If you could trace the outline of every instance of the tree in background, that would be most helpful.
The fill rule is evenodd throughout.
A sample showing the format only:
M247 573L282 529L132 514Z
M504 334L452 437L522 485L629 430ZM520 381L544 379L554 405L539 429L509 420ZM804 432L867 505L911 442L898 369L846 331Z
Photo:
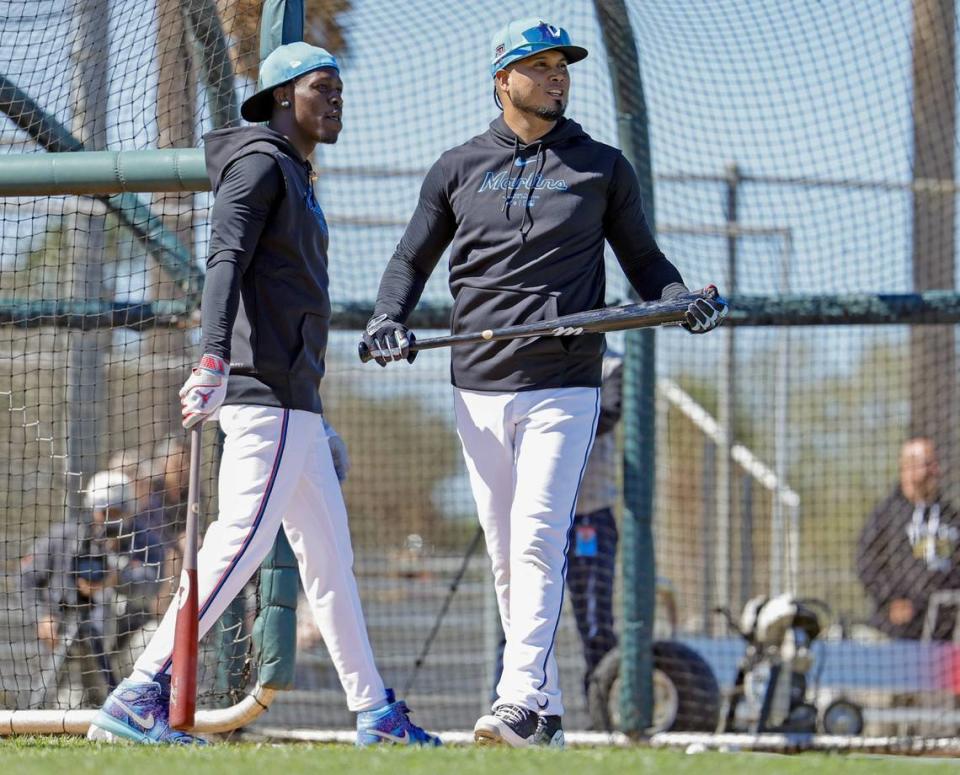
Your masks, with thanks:
M217 8L221 18L224 30L231 40L230 53L235 72L245 78L256 81L259 65L259 39L258 32L263 0L217 0ZM351 9L350 0L304 0L306 22L305 29L305 42L322 46L335 55L344 54L347 48L344 28L340 17Z

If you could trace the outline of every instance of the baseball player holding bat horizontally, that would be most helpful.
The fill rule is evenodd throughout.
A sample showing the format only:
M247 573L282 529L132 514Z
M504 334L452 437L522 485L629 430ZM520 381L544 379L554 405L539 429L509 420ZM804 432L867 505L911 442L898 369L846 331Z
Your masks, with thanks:
M577 123L563 117L570 89L568 65L587 56L587 50L572 44L566 31L537 18L512 21L493 38L491 56L495 95L504 112L482 134L442 154L425 177L418 206L383 275L373 315L361 340L380 365L415 356L405 324L442 252L452 242L449 283L454 300L451 327L454 335L546 320L603 308L605 291L604 242L608 241L632 286L643 300L669 300L688 293L679 273L658 248L644 217L636 174L619 150L592 140ZM481 525L484 529L506 641L503 670L492 712L476 721L474 738L480 744L563 745L562 706L554 644L562 603L569 536L580 483L597 426L604 334L585 333L578 336L544 336L453 347L451 353L456 421ZM718 326L728 308L714 291L690 300L682 325L700 334Z
M337 62L327 51L300 42L277 47L261 64L260 91L242 105L243 118L268 125L214 131L205 137L206 163L216 193L202 307L203 356L180 392L184 427L217 417L226 438L220 467L219 517L209 528L198 557L199 637L206 633L260 565L282 527L297 558L305 594L345 692L349 709L358 713L358 746L384 742L435 745L441 741L410 722L406 705L385 688L374 661L352 569L353 555L340 483L348 467L345 445L324 420L318 387L322 379L331 308L328 293L326 221L314 195L309 157L318 143L336 143L341 130L342 86ZM123 738L140 742L193 743L200 739L170 728L168 714L172 647L174 642L176 609L173 605L136 664L132 675L119 685L95 717L88 736L94 739Z

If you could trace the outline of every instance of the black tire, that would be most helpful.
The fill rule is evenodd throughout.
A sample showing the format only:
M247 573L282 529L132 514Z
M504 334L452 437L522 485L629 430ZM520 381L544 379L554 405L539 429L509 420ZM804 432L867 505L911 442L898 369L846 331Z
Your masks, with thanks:
M712 732L716 730L720 714L721 696L719 687L711 668L696 651L681 643L673 641L657 641L653 645L655 692L659 683L664 699L672 700L671 707L664 707L662 700L655 705L653 732L672 731L697 731ZM600 731L612 731L619 726L619 675L620 659L619 648L615 648L605 656L592 674L588 691L588 705L593 729Z
M862 734L864 726L862 710L859 705L845 699L836 699L824 711L821 718L821 728L824 734L842 736L858 736Z

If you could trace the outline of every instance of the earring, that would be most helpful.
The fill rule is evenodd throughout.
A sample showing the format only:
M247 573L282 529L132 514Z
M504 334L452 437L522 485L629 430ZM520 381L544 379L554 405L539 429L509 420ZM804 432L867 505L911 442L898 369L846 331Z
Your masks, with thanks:
M285 108L289 108L291 104L289 100L283 99L280 103L281 107Z

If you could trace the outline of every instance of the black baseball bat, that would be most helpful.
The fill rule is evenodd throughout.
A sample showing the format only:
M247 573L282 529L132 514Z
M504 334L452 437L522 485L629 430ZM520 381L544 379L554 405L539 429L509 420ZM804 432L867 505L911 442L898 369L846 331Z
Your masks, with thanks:
M575 336L587 333L599 333L657 326L682 321L691 302L703 298L718 299L718 295L714 287L704 291L681 295L666 301L643 302L576 313L548 320L474 332L423 339L416 339L411 336L410 351L417 351L468 344L542 336ZM374 358L365 343L361 342L359 346L359 359L365 363Z

